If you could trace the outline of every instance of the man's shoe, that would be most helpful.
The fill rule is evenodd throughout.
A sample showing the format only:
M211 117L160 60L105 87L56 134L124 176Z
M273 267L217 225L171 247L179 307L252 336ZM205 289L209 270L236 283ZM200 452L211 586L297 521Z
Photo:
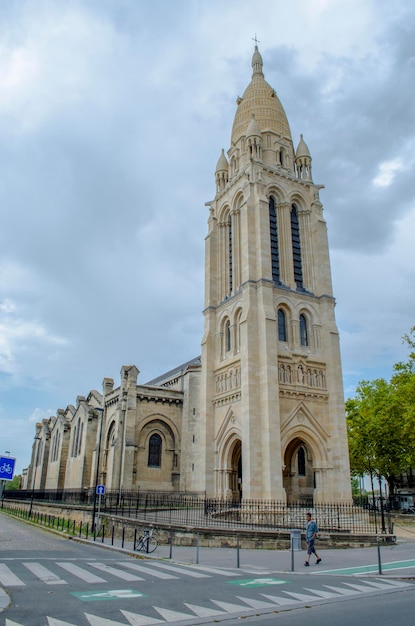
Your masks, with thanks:
M316 564L319 564L320 563L322 559L320 558L319 557L316 561Z
M304 564L305 566L309 566L310 565L309 562L306 561Z

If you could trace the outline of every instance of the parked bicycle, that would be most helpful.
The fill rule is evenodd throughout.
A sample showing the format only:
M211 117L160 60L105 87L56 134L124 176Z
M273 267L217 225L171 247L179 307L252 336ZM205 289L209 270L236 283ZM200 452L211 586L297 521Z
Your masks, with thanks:
M154 535L154 528L149 528L145 529L137 539L134 546L134 550L143 552L150 553L154 552L158 545L158 541Z

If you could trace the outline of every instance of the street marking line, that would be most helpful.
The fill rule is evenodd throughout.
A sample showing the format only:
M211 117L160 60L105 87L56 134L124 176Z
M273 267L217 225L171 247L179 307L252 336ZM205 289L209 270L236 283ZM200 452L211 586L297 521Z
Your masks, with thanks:
M103 563L94 563L92 562L87 564L91 565L90 566L95 568L106 573L108 573L123 580L128 582L139 581L143 581L143 578L135 575L128 572L122 571L110 566Z
M166 622L155 618L151 618L147 616L142 615L123 610L120 611L126 618L129 622L131 626L151 626L151 625L164 623Z
M153 608L168 622L172 622L176 621L185 620L190 618L194 618L194 615L184 613L154 606Z
M358 591L350 589L343 588L335 586L327 585L323 585L326 587L342 595L357 595Z
M266 602L261 600L257 600L250 598L246 598L239 596L236 597L243 602L245 602L249 606L254 609L258 609L275 608L276 605L269 602Z
M91 583L103 583L107 582L105 579L101 578L90 572L78 566L73 563L63 562L57 562L57 565L61 567L70 573L86 582Z
M306 594L295 592L282 591L282 593L284 593L300 601L304 601L308 602L311 601L315 601L319 599L318 596Z
M55 574L39 563L30 563L26 562L22 564L30 571L40 580L44 583L50 585L63 584L67 584L67 582L59 577Z
M119 565L126 567L130 569L144 573L148 576L154 576L154 577L167 580L168 579L177 579L180 577L160 571L153 570L154 568L145 567L134 563L124 562L120 562Z
M213 617L217 616L224 615L225 611L218 611L217 609L213 609L187 603L184 603L188 608L194 612L197 617L202 617L200 618L209 617Z
M214 600L211 601L228 613L241 612L243 612L247 610L246 606L239 605L231 603Z
M351 567L327 570L321 570L312 572L313 575L330 574L358 575L360 574L375 573L379 571L379 565L377 564L370 564L362 566ZM387 571L399 569L404 569L415 568L415 560L406 560L402 561L395 561L386 563L382 563L382 570Z
M55 618L49 617L47 617L48 622L48 626L76 626L76 625Z
M237 572L232 572L228 570L223 570L218 568L203 566L186 564L187 569L188 568L192 568L206 572L219 575L231 577L240 576L241 574Z
M168 571L172 571L188 576L198 578L207 578L211 576L204 574L194 571L187 571L186 569L164 564L160 563L153 563L152 562L151 567L155 567L168 570Z
M339 597L338 593L331 592L310 588L304 588L305 590L315 594L323 598L327 599L332 598Z
M111 619L108 619L85 613L85 616L91 625L92 626L124 626L126 625L122 623L117 621L117 622Z
M14 574L6 564L0 563L0 581L2 585L6 587L15 586L25 586L25 583Z
M262 593L260 594L273 602L277 605L282 605L280 606L297 604L298 600L291 599L283 597L275 596L267 594Z
M264 586L270 586L286 584L291 584L291 581L282 580L282 579L271 578L264 578L244 579L240 580L226 581L227 584L231 584L237 586L249 588L254 588Z

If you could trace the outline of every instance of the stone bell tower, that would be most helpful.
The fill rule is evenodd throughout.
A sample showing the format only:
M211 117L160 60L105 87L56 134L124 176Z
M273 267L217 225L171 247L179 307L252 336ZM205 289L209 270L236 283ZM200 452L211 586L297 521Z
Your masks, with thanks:
M204 333L202 344L201 425L199 477L206 476L206 495L238 499L273 499L286 502L342 502L351 500L350 478L338 331L335 320L327 235L319 194L322 186L312 183L312 158L302 136L295 152L286 114L275 91L264 79L262 58L256 45L252 60L252 78L242 97L238 98L229 151L221 153L215 172L216 194L209 206L208 234L206 238Z

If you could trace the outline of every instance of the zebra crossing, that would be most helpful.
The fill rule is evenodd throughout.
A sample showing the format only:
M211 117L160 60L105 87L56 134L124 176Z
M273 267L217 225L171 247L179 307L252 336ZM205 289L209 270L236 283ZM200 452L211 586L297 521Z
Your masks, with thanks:
M234 614L246 614L253 610L275 610L285 608L294 608L305 603L319 602L323 599L343 598L381 590L385 592L400 588L408 587L412 584L390 579L380 580L369 580L359 581L359 584L344 582L333 585L322 584L322 588L304 588L305 593L285 590L281 590L278 595L267 593L259 593L260 599L237 595L231 603L212 598L205 601L211 606L206 606L183 602L183 611L169 609L158 606L152 606L153 613L157 617L120 609L119 612L121 621L106 618L86 612L82 613L90 626L151 626L156 624L177 623L189 622L189 626L194 623L195 618L213 618ZM58 619L50 616L46 616L48 626L78 626L76 624ZM4 626L24 626L26 625L6 618Z
M352 598L362 594L391 591L412 586L410 582L392 579L359 579L357 583L336 579L335 584L322 584L314 578L308 578L302 587L291 590L285 581L266 578L263 572L254 581L262 582L262 587L255 589L255 595L246 585L253 581L237 580L247 574L242 570L235 571L209 567L173 564L156 561L143 564L130 561L114 560L106 562L87 560L67 560L23 561L10 559L7 563L0 561L0 584L9 589L23 587L32 583L34 578L46 585L65 585L79 581L93 585L121 580L125 583L138 583L156 578L164 581L184 578L205 579L217 575L227 578L231 584L228 602L214 597L204 600L202 604L181 601L176 610L157 605L147 606L145 611L151 615L124 609L114 609L115 620L80 610L85 622L92 626L149 626L156 624L183 622L192 625L196 618L214 618L233 614L241 616L260 610L279 610L327 600ZM119 589L104 592L96 590L84 594L101 596L106 593L120 600L143 595L133 589ZM48 626L77 626L77 624L61 620L52 616L45 616ZM6 617L4 626L26 626ZM280 583L277 594L276 582Z
M197 568L177 566L159 562L153 562L147 565L143 565L128 561L111 561L111 566L107 563L95 561L88 561L82 565L69 561L55 561L53 565L57 567L57 571L53 571L48 567L38 562L15 561L14 565L18 568L18 575L13 570L11 565L0 562L0 584L6 588L23 587L30 583L34 579L27 576L26 571L30 573L38 580L47 585L63 585L69 582L62 577L62 570L73 578L78 579L85 583L93 584L110 582L112 577L128 582L139 582L151 578L166 580L178 579L184 577L191 577L197 579L208 578L213 574L234 578L242 574L210 567L202 568ZM100 576L95 571L99 572Z

